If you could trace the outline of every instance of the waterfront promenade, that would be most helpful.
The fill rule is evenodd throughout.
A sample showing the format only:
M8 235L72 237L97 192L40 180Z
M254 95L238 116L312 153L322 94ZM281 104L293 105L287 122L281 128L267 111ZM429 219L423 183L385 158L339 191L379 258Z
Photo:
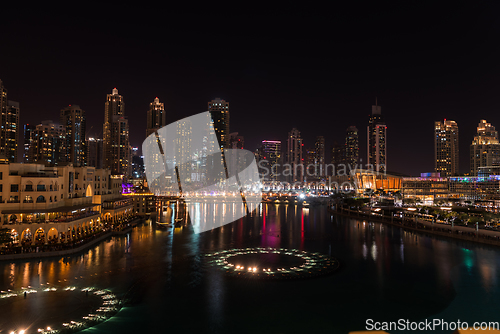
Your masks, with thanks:
M18 249L14 252L10 249L6 249L0 250L0 261L13 260L42 258L64 256L78 253L85 250L114 235L122 235L130 232L132 228L144 221L140 218L136 218L115 228L105 230L74 243L70 244L49 245L44 248L31 247L26 249L22 248Z
M401 218L397 216L390 216L384 215L370 211L364 211L352 210L341 207L337 209L329 207L328 210L333 213L359 219L364 219L402 227L403 229L410 230L422 233L475 242L492 245L500 246L500 231L496 231L484 229L477 229L470 227L460 226L449 224L435 223L421 219L415 218Z

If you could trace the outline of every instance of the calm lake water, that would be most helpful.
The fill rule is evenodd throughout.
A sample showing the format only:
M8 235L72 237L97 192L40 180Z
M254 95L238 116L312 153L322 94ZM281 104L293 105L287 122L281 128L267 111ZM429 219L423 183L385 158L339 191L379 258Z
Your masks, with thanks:
M175 229L159 230L147 223L136 228L129 234L107 240L78 256L28 261L0 262L0 290L18 289L22 287L67 286L108 288L128 303L114 318L85 331L89 333L128 333L151 332L186 333L346 333L353 330L363 330L367 319L378 321L395 321L399 319L414 321L437 318L449 321L498 321L499 300L500 248L426 236L381 224L330 215L324 206L305 208L285 205L263 204L261 209L251 215L212 231L196 234L190 226ZM202 254L219 250L247 247L265 247L292 248L328 254L340 260L341 268L331 275L302 280L264 281L226 277L219 269L208 266ZM86 297L61 295L56 298L29 297L14 303L7 298L0 301L0 312L10 311L9 317L0 317L0 327L4 332L27 327L27 333L35 333L38 326L54 326L62 321L76 320L94 304Z

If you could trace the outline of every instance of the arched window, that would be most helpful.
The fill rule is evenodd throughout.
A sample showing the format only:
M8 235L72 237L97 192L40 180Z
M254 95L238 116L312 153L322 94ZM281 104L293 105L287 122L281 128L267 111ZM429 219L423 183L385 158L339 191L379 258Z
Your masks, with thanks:
M40 197L39 195L36 201L38 203L45 203L46 201L44 196L40 195Z
M28 195L26 195L24 201L24 203L33 203L33 199L32 196Z
M31 181L28 181L25 186L25 191L33 191L33 185Z
M37 184L37 191L46 191L45 184L42 182L41 182Z

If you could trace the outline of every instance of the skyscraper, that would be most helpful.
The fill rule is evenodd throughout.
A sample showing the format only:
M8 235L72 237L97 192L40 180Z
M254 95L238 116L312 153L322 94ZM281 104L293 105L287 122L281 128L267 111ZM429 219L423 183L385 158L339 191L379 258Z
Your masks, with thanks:
M368 164L372 165L374 170L378 172L384 172L387 170L386 141L386 126L382 115L381 114L381 107L377 104L372 106L372 112L369 119L369 124L367 128L367 152Z
M325 175L324 171L325 167L325 140L323 136L318 136L316 137L315 148L315 158L317 166L316 167L316 176L320 177Z
M118 90L114 87L112 94L108 94L105 106L105 115L103 129L103 153L104 151L103 167L111 170L112 175L130 175L131 160L131 150L129 142L129 128L128 121L124 113L124 104L123 97L118 94Z
M287 165L284 169L289 169L286 173L288 177L289 182L302 182L304 174L303 157L303 141L301 137L300 132L294 127L288 134L287 143ZM285 170L282 172L285 174Z
M339 169L340 169L342 164L345 164L345 145L341 145L337 142L335 141L332 146L331 149L331 164L333 168L328 168L324 171L329 175L333 175L334 176L338 174Z
M444 122L436 121L435 124L435 134L434 138L435 142L435 172L440 173L442 177L453 176L459 175L459 156L458 133L458 127L455 121L445 119Z
M17 162L18 149L19 127L19 117L20 111L18 102L8 100L7 105L2 114L1 144L1 150L4 154L8 161L12 163Z
M317 151L314 149L306 149L305 152L305 164L304 162L305 175L306 181L310 181L312 177L313 178L319 176L320 172L320 167L318 162L318 158Z
M103 169L103 140L98 138L92 138L92 137L87 139L87 166L95 167L99 169Z
M260 159L265 160L265 165L264 165L267 169L267 175L264 176L266 180L274 181L278 181L279 177L281 173L281 141L269 140L263 140L260 151Z
M208 103L208 111L210 112L213 122L215 132L221 148L229 148L229 120L229 103L224 100L217 98L209 102Z
M2 111L5 107L6 109L7 101L7 91L3 85L3 83L0 79L0 111Z
M500 166L500 144L498 136L498 133L492 125L484 120L480 120L477 129L477 134L474 138L470 147L470 163L471 175L477 176L479 167L483 167Z
M35 138L36 125L29 124L25 124L27 125L24 125L24 141L23 158L23 162L25 163L29 163L33 161L30 161L34 155L33 153L34 147L33 145Z
M147 116L146 137L153 133L162 127L167 125L166 120L166 116L164 107L164 103L160 103L157 96L152 103L151 101Z
M345 163L350 165L354 169L358 163L359 159L359 149L358 130L355 126L351 126L346 129L345 148Z
M17 162L18 139L19 135L19 103L14 101L7 100L7 91L3 85L2 81L0 79L0 111L1 115L0 126L0 154L6 158L10 162Z
M85 111L81 109L78 105L70 105L60 110L60 124L64 126L66 131L66 147L68 151L68 156L67 161L71 163L76 167L81 166L85 166L87 163L87 153L85 131L86 133L86 124Z
M245 163L245 155L247 151L243 151L244 145L244 136L238 135L238 131L233 133L229 134L229 143L231 149L236 150L231 153L231 159L225 161L227 167L230 171L228 175L232 174L231 171L243 170L247 167Z
M25 128L25 154L28 156L24 158L26 163L40 163L49 166L65 165L67 162L66 135L65 126L53 123L52 120L46 120L35 127L35 129L27 125ZM30 140L26 149L26 139Z

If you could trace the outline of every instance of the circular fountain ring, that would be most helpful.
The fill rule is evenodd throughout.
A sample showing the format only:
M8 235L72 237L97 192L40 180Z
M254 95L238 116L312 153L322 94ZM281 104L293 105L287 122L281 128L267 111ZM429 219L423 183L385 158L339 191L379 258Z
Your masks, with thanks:
M17 334L26 333L39 333L43 334L68 333L77 332L97 324L106 320L118 312L121 307L121 303L111 291L106 289L99 289L92 287L79 288L72 286L62 288L50 286L36 289L30 287L17 290L0 291L0 301L4 300L6 302L17 299L30 298L29 295L34 294L40 295L41 294L61 292L70 292L92 294L92 297L99 297L100 303L94 307L92 312L79 319L53 324L49 327L41 328L14 328L8 329L8 332ZM20 302L18 299L16 302Z
M255 248L233 249L209 253L205 254L209 264L223 270L227 274L234 277L240 277L260 279L293 279L313 277L330 273L339 268L339 262L335 259L320 253L302 251L295 249L273 248L267 248L257 247Z

